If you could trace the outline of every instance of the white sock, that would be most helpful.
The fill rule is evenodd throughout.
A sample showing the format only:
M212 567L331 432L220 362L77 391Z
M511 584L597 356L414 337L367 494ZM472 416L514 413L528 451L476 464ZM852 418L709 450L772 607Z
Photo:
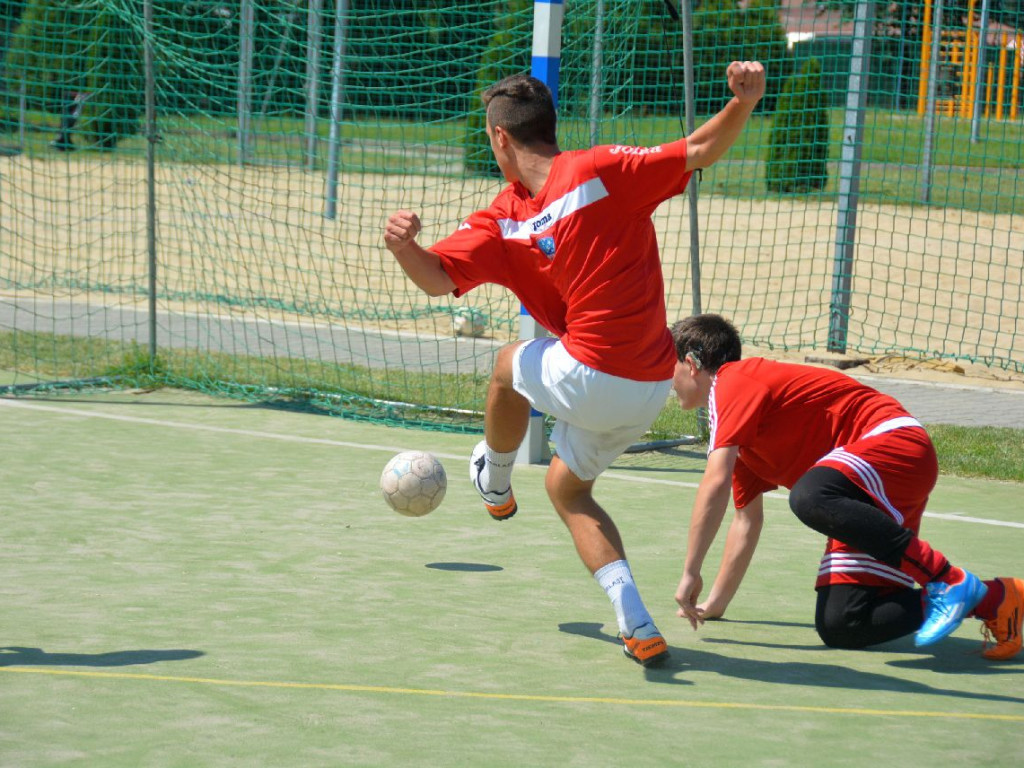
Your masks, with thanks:
M502 453L494 451L489 446L485 446L485 452L486 462L480 476L481 484L486 490L498 493L506 492L510 487L511 476L518 451Z
M620 632L625 636L632 636L635 630L645 624L653 624L653 620L641 599L626 560L617 560L604 566L594 573L595 578L611 600L615 611Z

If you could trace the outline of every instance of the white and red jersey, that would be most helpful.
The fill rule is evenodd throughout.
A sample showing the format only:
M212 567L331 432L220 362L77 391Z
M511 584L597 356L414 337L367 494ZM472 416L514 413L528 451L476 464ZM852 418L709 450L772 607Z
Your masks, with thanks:
M723 447L737 446L738 454L732 481L734 504L741 509L759 494L781 487L790 488L814 465L836 468L873 498L877 506L902 526L917 531L938 471L934 448L927 434L898 401L836 370L751 358L722 365L715 376L709 401L710 451ZM830 538L819 571L817 585L840 583L913 587L912 578Z
M686 139L654 147L599 146L589 150L563 152L555 157L546 184L534 199L519 182L504 189L487 209L472 214L455 233L430 247L456 284L456 297L488 281L509 288L538 322L561 339L567 351L579 362L608 374L645 382L671 379L676 357L667 321L661 263L651 214L661 202L684 191L691 174L685 173Z

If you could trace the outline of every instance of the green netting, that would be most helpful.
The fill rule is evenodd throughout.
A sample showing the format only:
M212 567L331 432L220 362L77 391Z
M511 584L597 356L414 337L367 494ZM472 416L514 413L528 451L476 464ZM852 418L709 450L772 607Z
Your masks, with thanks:
M399 206L420 212L425 244L448 233L501 189L482 131L478 91L497 77L530 68L533 9L529 0L292 2L89 0L0 3L0 385L5 391L172 384L253 400L290 402L346 415L475 430L496 348L518 336L519 303L501 288L486 286L459 300L426 298L406 280L382 244L382 222ZM939 37L926 35L930 4L881 4L871 39L855 230L848 288L836 294L837 229L844 198L838 194L853 39L852 3L804 9L820 30L809 36L786 28L802 4L714 0L693 7L694 101L698 124L726 103L724 68L733 59L761 59L769 70L769 92L738 144L699 184L700 306L732 317L750 344L786 350L835 349L829 326L840 300L849 316L841 346L849 353L927 356L1024 371L1024 261L1020 23L1000 4L982 47L976 15L950 9ZM602 143L653 145L683 133L684 30L661 0L583 0L566 4L559 97L563 149ZM670 318L692 310L691 223L686 199L679 197L657 211ZM483 337L455 335L469 310L487 322ZM938 63L933 109L922 106L933 49ZM770 185L769 173L790 179Z

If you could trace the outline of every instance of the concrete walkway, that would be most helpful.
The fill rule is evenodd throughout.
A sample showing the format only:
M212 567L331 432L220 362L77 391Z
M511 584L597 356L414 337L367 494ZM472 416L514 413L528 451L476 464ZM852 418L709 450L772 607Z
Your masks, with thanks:
M964 426L988 426L1009 427L1024 430L1024 390L936 383L848 372L857 379L900 400L910 413L925 424L944 424Z
M450 372L489 371L501 343L491 339L448 338L357 328L328 322L288 323L262 321L228 315L159 313L157 342L160 346L196 348L217 353L272 356L297 350L322 360L379 368L399 366ZM999 426L1024 429L1024 389L923 382L917 380L859 372L855 367L845 372L900 400L921 423L972 426ZM148 314L144 308L95 304L73 300L0 297L0 330L16 329L76 336L97 336L148 344Z

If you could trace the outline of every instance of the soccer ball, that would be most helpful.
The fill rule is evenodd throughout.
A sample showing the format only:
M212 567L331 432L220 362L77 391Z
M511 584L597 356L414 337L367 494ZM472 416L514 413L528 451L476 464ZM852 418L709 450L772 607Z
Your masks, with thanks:
M488 325L488 318L481 310L471 307L463 306L454 310L452 320L455 336L480 337L486 332Z
M440 461L430 453L422 451L405 451L394 456L385 466L380 478L380 487L383 498L393 510L405 516L416 517L425 515L437 508L445 496L447 484L446 473Z

